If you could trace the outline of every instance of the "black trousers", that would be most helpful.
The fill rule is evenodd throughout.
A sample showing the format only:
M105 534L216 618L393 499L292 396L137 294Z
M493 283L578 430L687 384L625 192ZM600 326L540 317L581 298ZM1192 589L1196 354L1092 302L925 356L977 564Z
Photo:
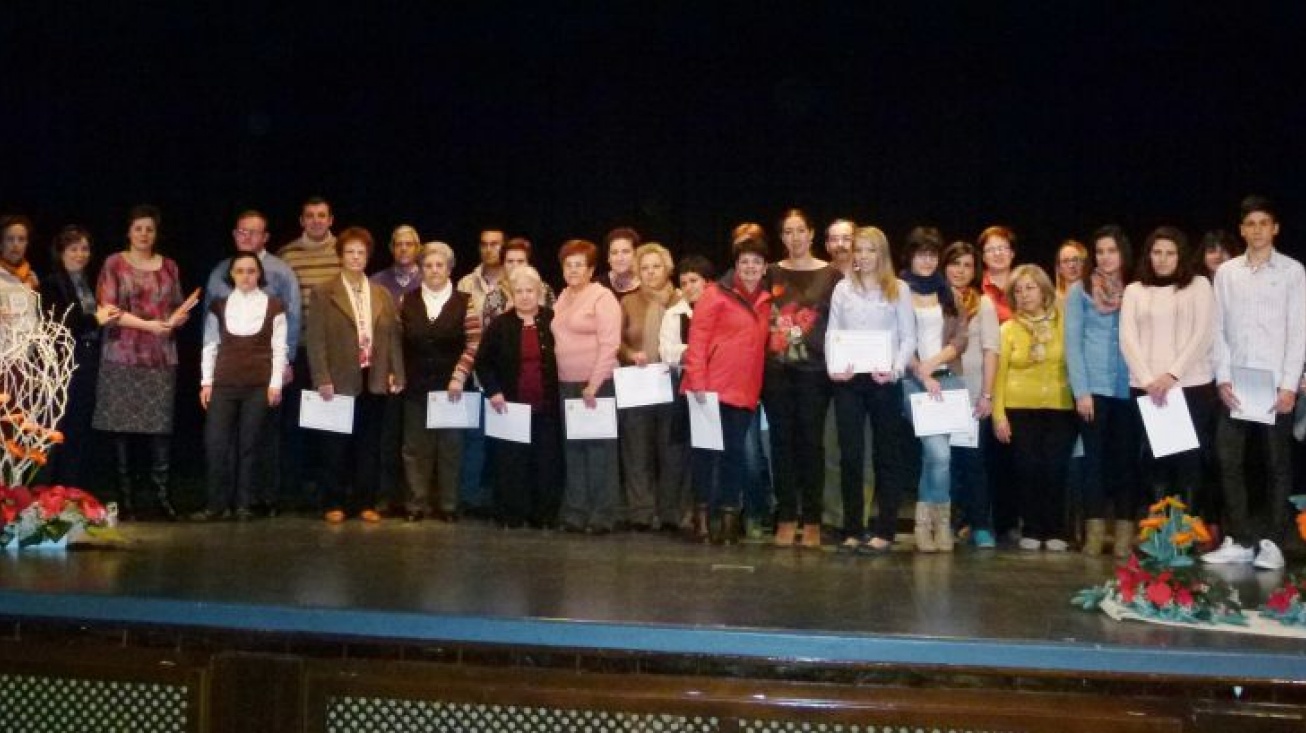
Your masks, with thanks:
M355 396L352 435L317 430L322 448L322 509L327 510L342 510L353 512L376 508L378 483L378 463L381 453L380 431L384 407L384 396L366 393Z
M491 447L496 464L494 493L495 512L499 520L508 524L528 523L537 526L549 526L557 522L563 490L562 427L556 407L531 414L531 444L526 444L487 437L487 445Z
M1138 477L1140 446L1141 420L1136 402L1130 399L1092 395L1094 407L1094 418L1092 422L1079 421L1079 428L1084 444L1084 478L1081 506L1083 519L1105 519L1108 515L1108 507L1113 507L1113 516L1118 520L1133 519L1140 505L1140 485Z
M914 486L917 475L918 455L911 427L904 415L901 383L877 384L868 374L858 374L851 381L834 384L834 405L840 453L841 487L845 536L859 538L863 536L864 434L866 419L870 420L872 428L872 463L875 476L875 499L877 511L872 530L874 536L892 542L896 532L896 523L903 494Z
M244 387L217 387L213 388L205 424L205 441L207 464L207 509L213 513L231 509L248 509L253 499L253 478L268 407L266 386Z
M1223 532L1245 546L1265 537L1281 544L1289 537L1291 504L1287 501L1292 487L1291 442L1292 414L1278 414L1273 426L1231 418L1226 410L1221 410L1216 440L1222 479L1221 485L1225 524ZM1265 462L1264 475L1266 487L1264 502L1255 512L1251 505L1246 470L1246 454L1248 438L1261 442Z
M762 396L770 428L773 476L777 503L777 520L783 522L801 521L805 524L820 524L822 519L825 458L823 445L824 423L831 396L831 383L824 369L802 369L767 361Z
M1154 458L1145 430L1141 430L1141 415L1138 419L1142 448L1140 460L1143 485L1146 489L1147 500L1154 501L1168 495L1179 495L1188 504L1192 513L1214 520L1214 515L1202 514L1208 508L1202 505L1207 498L1207 492L1202 490L1206 478L1204 468L1208 461L1205 454L1212 451L1210 432L1204 427L1210 425L1218 405L1218 393L1213 382L1205 385L1183 388L1183 394L1201 444L1200 449L1170 455L1162 458ZM1144 390L1131 389L1131 395L1136 398L1146 395ZM1132 408L1139 415L1137 403L1133 401ZM1135 506L1135 511L1141 514L1141 506Z
M91 477L93 449L92 425L100 360L99 342L79 340L74 351L75 369L69 383L65 413L57 427L64 435L64 442L52 451L48 466L42 469L36 483L91 489L87 482Z
M1065 539L1067 535L1064 525L1066 476L1076 434L1074 410L1036 409L1007 409L1007 415L1011 430L1011 478L1019 504L1019 516L1023 523L1023 537L1042 541L1050 539Z

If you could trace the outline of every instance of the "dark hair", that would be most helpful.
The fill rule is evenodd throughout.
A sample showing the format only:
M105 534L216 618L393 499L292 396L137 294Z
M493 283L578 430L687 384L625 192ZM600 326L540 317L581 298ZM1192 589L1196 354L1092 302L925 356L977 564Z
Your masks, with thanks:
M747 234L737 238L731 244L731 258L733 263L737 263L738 259L745 254L754 254L760 256L764 262L768 260L768 245L765 239L752 234Z
M1196 270L1206 271L1204 254L1214 249L1222 250L1231 258L1244 254L1244 248L1240 240L1227 231L1221 229L1206 232L1201 239L1201 247L1193 255Z
M65 270L62 260L62 255L67 248L78 241L86 240L88 247L92 247L92 238L86 229L78 225L66 225L54 237L51 248L52 266L55 270L61 272Z
M1279 218L1277 213L1277 209L1273 202L1267 197L1253 194L1247 196L1241 201L1240 208L1240 221L1249 215L1258 212L1267 214L1273 220L1277 222Z
M347 243L353 241L359 241L364 244L368 258L370 259L374 250L374 240L367 228L354 226L347 228L338 235L335 248L338 256L343 257L344 248Z
M632 244L632 250L639 247L643 243L640 234L632 228L626 227L619 227L611 230L604 236L603 240L605 253L609 249L613 241L620 239L624 239L629 240Z
M1093 270L1097 268L1096 247L1099 240L1110 238L1115 242L1120 256L1120 271L1122 284L1126 285L1132 281L1133 265L1132 247L1128 235L1118 225L1105 225L1094 231L1090 240L1087 264L1089 271L1082 280L1084 292L1091 297L1093 293L1093 280L1091 276Z
M23 226L30 240L34 229L32 221L29 217L21 214L4 215L0 220L0 233L15 225Z
M1138 261L1138 281L1146 286L1156 286L1171 284L1170 278L1163 279L1155 273L1151 260L1152 248L1158 240L1168 240L1174 242L1177 250L1178 260L1173 282L1179 290L1190 284L1194 276L1192 259L1189 252L1189 244L1186 236L1179 228L1167 225L1158 227L1151 232L1145 241L1144 249Z
M777 224L777 231L783 232L785 221L790 218L800 218L804 223L804 225L808 230L815 231L811 218L804 210L797 208L790 208L783 213L779 218Z
M222 277L223 281L231 288L235 288L234 278L230 274L237 261L244 259L252 259L255 263L259 274L257 284L260 289L267 285L265 271L261 260L254 252L237 252L229 261L227 268Z
M676 267L676 272L677 278L685 274L692 273L697 274L705 280L711 281L715 275L715 269L711 262L704 256L697 254L690 254L681 258Z
M974 267L972 281L969 285L976 288L980 283L980 271L981 259L978 254L975 246L968 242L959 240L949 245L944 251L941 257L940 269L943 270L962 257L968 255L972 257Z
M328 213L331 213L332 208L329 202L323 197L315 195L306 199L301 206L301 214L304 209L313 206L325 205L328 209Z
M162 225L161 211L156 207L149 204L141 204L132 207L128 212L127 221L128 227L137 220L146 218L151 219L157 229L161 229Z
M559 250L559 264L565 264L565 260L572 256L581 255L585 258L586 265L592 268L596 266L598 257L598 248L594 243L581 239L572 239L566 241Z
M528 238L520 236L516 236L507 240L502 249L501 256L506 257L508 252L520 250L524 252L529 262L532 252L532 244Z
M944 247L942 234L938 228L933 226L915 226L907 235L905 245L902 250L903 264L903 269L910 269L911 260L918 252L933 252L941 257Z

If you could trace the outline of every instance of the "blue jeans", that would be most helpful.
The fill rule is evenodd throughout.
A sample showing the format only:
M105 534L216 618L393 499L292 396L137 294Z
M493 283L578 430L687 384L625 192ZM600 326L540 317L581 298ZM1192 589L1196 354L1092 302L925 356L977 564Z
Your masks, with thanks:
M951 478L950 469L951 457L950 436L947 434L919 437L922 451L922 466L918 488L918 500L922 502L935 503L947 503L951 501ZM904 402L908 401L911 395L925 392L924 386L914 378L905 378L903 382ZM958 377L946 375L937 378L944 390L965 389L964 383Z
M951 448L951 464L952 494L958 505L953 515L957 526L968 525L975 531L981 530L992 531L993 527L983 435L992 430L990 419L980 420L979 430L981 437L976 448L955 447Z
M761 409L751 411L747 429L743 439L742 455L746 473L744 481L743 508L746 517L759 520L769 517L773 506L773 498L770 471L765 450L761 428Z

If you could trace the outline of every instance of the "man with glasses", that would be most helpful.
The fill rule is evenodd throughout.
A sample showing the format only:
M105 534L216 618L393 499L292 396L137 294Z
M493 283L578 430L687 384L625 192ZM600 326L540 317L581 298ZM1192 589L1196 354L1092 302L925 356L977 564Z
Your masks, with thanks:
M300 285L295 273L285 261L265 250L269 237L267 219L260 211L250 209L238 214L232 234L236 251L253 253L260 258L267 282L263 288L268 294L281 300L285 308L287 332L287 354L294 354L299 341L302 310ZM280 486L279 471L280 446L277 440L263 441L263 449L258 472L261 478L254 488L253 502L270 516L276 514ZM230 267L231 258L225 258L214 267L207 281L204 313L215 299L229 296L233 288L224 279ZM280 405L269 408L265 435L276 436L282 419ZM288 362L282 383L290 383L293 378L293 368Z

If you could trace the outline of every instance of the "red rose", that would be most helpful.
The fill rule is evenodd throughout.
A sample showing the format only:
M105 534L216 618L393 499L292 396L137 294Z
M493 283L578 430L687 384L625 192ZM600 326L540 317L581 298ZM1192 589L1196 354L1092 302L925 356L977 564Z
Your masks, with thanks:
M1289 587L1285 587L1277 590L1269 597L1266 603L1267 608L1277 613L1284 613L1288 611L1291 605L1292 601L1297 595L1295 589Z
M95 524L104 522L107 518L107 511L102 504L89 495L85 495L82 499L81 504L82 511L88 522Z
M1185 588L1180 588L1176 594L1176 602L1181 606L1185 608L1192 608L1194 600L1190 591Z
M1147 599L1157 606L1163 606L1168 603L1173 599L1173 589L1166 583L1157 581L1150 584L1147 589Z
M783 332L773 332L770 337L769 342L770 351L776 353L780 353L784 352L787 346L787 339Z
M815 324L818 318L817 313L811 309L802 309L795 315L795 320L805 333L810 330Z

